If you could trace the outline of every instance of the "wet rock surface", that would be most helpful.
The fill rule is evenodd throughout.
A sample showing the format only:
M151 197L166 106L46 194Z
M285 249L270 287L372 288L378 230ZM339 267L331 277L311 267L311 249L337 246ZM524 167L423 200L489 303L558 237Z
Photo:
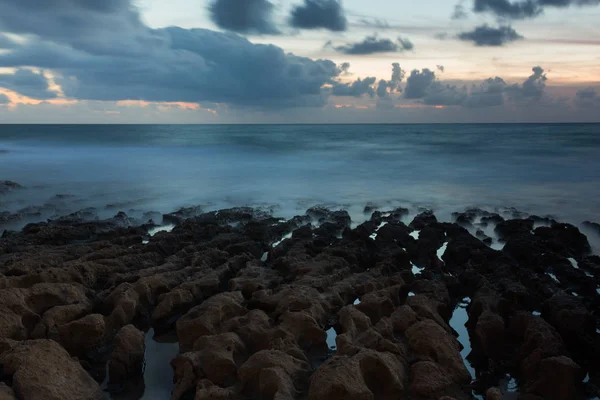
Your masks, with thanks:
M600 376L600 258L591 255L588 240L576 227L549 219L528 217L514 210L500 214L472 208L454 216L457 223L440 223L432 211L421 212L411 221L405 208L385 212L370 204L365 210L372 218L353 228L348 212L317 207L286 221L259 210L241 208L203 213L199 207L184 209L147 224L120 213L104 221L85 211L6 233L0 241L0 398L37 399L103 399L100 385L115 398L141 398L144 390L134 383L142 378L145 364L157 361L145 353L148 329L176 336L180 353L160 361L165 371L172 371L171 399L446 399L501 398L510 394L524 398L583 399L599 396ZM502 251L489 247L492 231L506 243ZM457 327L452 317L458 308L466 315ZM509 389L502 385L508 375L519 384ZM336 343L328 343L328 331Z

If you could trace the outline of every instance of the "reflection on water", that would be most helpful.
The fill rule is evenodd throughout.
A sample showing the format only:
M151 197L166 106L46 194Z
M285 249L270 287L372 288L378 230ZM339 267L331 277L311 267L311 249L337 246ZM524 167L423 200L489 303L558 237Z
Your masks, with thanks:
M337 347L336 342L337 333L333 327L326 331L327 336L326 340L328 347L331 351L335 351Z

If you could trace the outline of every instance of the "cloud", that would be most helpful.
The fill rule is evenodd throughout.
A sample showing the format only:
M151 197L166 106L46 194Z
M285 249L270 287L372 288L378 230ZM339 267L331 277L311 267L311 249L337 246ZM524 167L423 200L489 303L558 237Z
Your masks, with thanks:
M465 100L468 96L468 93L466 87L460 88L454 85L444 84L438 81L434 81L427 89L423 98L423 103L427 105L431 105L435 106L439 105L444 106L457 106L462 105Z
M292 9L290 17L290 25L296 28L303 29L325 29L333 31L347 31L347 19L341 4L340 0L304 0L303 5L296 6Z
M436 69L442 73L445 72L445 67L442 65L436 65Z
M140 100L162 102L211 102L253 107L321 107L327 103L328 92L322 89L324 85L334 85L342 71L331 60L316 60L291 54L274 45L254 44L239 35L202 29L184 29L176 27L152 29L142 24L135 8L123 0L110 0L107 5L96 7L85 2L70 0L41 2L25 1L38 6L30 9L10 0L0 0L0 9L8 5L8 18L5 13L0 14L0 25L4 30L11 26L14 32L29 35L27 40L7 52L0 53L0 67L17 67L28 66L51 71L67 98L83 100ZM3 86L37 98L49 98L54 95L46 93L47 83L37 85L35 94L30 83L3 76ZM43 14L47 20L43 27L28 23L30 13L34 19ZM66 14L71 17L68 24L59 23ZM42 75L29 76L42 81ZM6 20L22 21L23 25ZM71 8L62 6L69 3Z
M0 105L5 105L10 103L11 102L7 95L0 93Z
M10 49L14 47L15 45L15 43L11 38L4 34L0 32L0 49Z
M476 27L473 31L459 33L458 38L463 41L470 41L479 46L502 46L508 43L523 39L523 36L519 35L511 26L501 26L497 28L492 27L486 24L481 26Z
M432 84L436 78L434 72L426 68L421 71L413 70L410 75L407 79L407 83L404 92L404 97L408 99L420 99L426 96L427 91Z
M345 96L360 97L365 94L369 95L372 98L375 94L375 89L371 86L376 82L376 78L372 77L368 77L362 80L359 78L355 81L351 83L336 83L332 88L332 94L335 96Z
M57 93L49 90L49 85L47 79L42 75L31 71L27 69L18 68L14 74L8 73L0 74L0 87L14 91L25 96L43 100L55 98L57 97Z
M578 107L585 108L593 108L600 107L600 95L596 89L590 87L577 91L575 98L575 103Z
M380 80L377 87L377 96L380 98L388 98L390 93L401 92L401 84L407 72L400 67L399 63L392 63L392 75L389 81L384 80Z
M506 91L511 98L515 100L532 100L530 99L539 100L542 96L546 86L547 76L544 72L544 69L538 66L532 68L533 74L528 77L521 85L515 84L506 88Z
M273 4L267 0L217 0L209 5L209 10L212 21L218 26L223 29L241 33L272 34L280 33L272 20Z
M513 19L521 19L534 18L542 14L545 7L553 7L562 8L572 6L596 6L600 4L600 0L521 0L517 1L503 0L474 0L474 4L473 11L477 13L490 13L500 18Z
M459 20L466 19L468 18L468 14L465 8L462 4L456 4L451 18L454 20Z
M339 46L333 46L330 41L325 46L330 46L338 52L347 55L366 55L378 53L382 53L401 52L414 49L413 43L407 39L398 38L395 42L389 39L384 38L380 39L375 35L366 37L363 41Z
M487 107L500 106L504 104L504 92L506 88L506 83L501 77L497 77L493 78L489 78L482 83L478 88L476 87L472 89L469 97L465 99L464 106L470 108L482 108Z

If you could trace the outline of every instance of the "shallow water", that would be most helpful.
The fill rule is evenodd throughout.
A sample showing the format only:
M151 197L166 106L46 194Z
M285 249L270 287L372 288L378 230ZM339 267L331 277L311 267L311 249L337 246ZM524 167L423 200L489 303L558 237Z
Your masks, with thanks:
M145 391L140 400L169 399L173 388L173 370L170 364L171 360L175 358L179 351L179 346L177 342L159 342L154 336L154 331L152 328L146 335L145 369L144 374Z
M2 197L3 210L15 211L29 205L41 205L59 194L72 194L76 197L59 199L61 211L97 207L102 217L112 216L119 210L133 213L137 210L170 212L183 206L202 205L207 210L247 205L269 207L279 216L292 217L317 204L347 208L355 222L365 220L364 205L371 202L385 208L404 206L415 210L419 207L432 208L441 221L451 221L451 213L472 205L489 208L512 207L540 215L551 214L562 220L578 224L585 220L600 220L600 124L570 124L556 125L518 124L490 125L268 125L190 126L0 125L0 179L15 180L28 188Z

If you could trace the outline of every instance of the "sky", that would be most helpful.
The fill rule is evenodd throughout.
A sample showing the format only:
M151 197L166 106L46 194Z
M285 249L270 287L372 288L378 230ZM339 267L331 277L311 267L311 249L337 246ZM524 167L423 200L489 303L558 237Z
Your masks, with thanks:
M201 0L0 0L0 123L357 123L472 122L600 122L600 0Z

